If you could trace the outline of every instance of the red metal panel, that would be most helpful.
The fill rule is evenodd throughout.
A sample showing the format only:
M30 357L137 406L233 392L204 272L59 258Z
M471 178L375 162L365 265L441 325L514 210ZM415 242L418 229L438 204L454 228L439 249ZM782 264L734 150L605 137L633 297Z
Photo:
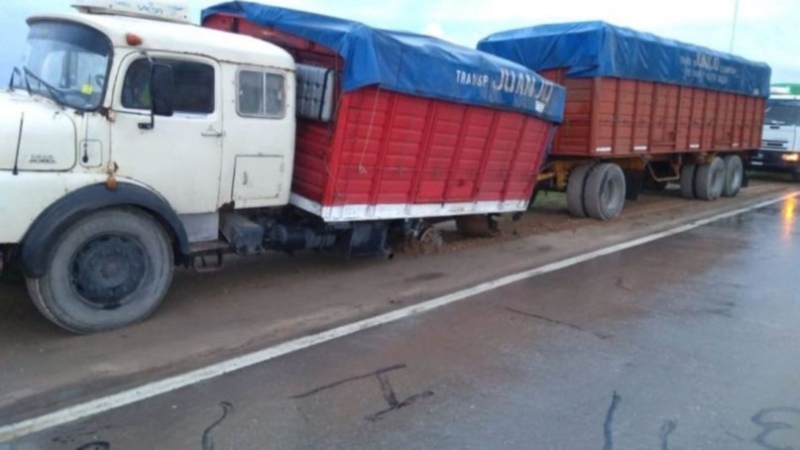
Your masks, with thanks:
M565 87L568 93L563 122L558 128L553 143L553 147L563 153L588 155L594 141L592 135L594 115L593 110L595 99L594 79L588 78L567 78L565 69L543 71L539 74L550 80Z
M334 206L350 204L421 204L482 201L519 200L529 198L530 180L535 179L542 159L551 125L538 119L518 113L445 102L368 88L345 94L349 101L349 117L341 147L332 149L333 154L341 154L339 179L328 179L327 183L337 183L339 198Z
M334 92L339 101L333 122L325 124L299 119L294 173L293 192L323 206L436 204L485 201L498 202L504 200L527 201L531 196L553 124L519 113L417 97L370 87L343 94L338 85ZM205 26L249 35L272 42L289 51L298 62L336 68L341 67L341 61L335 53L312 42L268 28L257 26L235 16L218 15L205 20ZM585 136L588 130L588 108L583 106L573 110L584 124L577 127ZM578 79L575 83L586 98L590 96L590 84Z
M583 157L588 156L605 158L624 157L639 153L662 154L707 151L732 151L759 148L764 111L764 99L676 85L614 78L571 78L566 75L566 68L543 71L541 75L568 88L564 121L557 133L551 154L555 156Z
M679 149L689 149L690 147L693 113L695 109L694 105L696 90L690 87L677 86L668 86L667 90L668 100L674 109L675 113L675 121L671 130L673 138L672 146L669 150L669 153L679 151Z
M334 134L332 130L322 124L308 123L300 123L296 144L297 149L295 158L293 191L309 199L322 203L326 193L324 180L327 176L327 162L330 157L330 148L332 147Z

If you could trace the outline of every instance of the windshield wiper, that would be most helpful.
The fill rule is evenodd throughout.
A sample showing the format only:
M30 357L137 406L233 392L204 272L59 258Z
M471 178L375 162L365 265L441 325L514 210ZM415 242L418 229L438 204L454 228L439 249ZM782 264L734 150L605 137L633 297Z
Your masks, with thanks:
M14 67L11 74L8 86L8 91L12 91L14 90L14 86L15 76L21 73L20 72L18 68L19 67Z
M45 81L38 76L25 66L23 69L25 75L25 79L26 83L29 93L31 92L29 80L27 79L32 78L42 86L44 86L50 94L51 99L57 103L60 107L66 107L66 104L60 93L56 88Z
M31 92L30 84L28 80L24 75L22 70L18 67L14 67L10 79L8 89L12 92L16 86L15 85L16 77L21 76L25 82L25 87L30 96Z

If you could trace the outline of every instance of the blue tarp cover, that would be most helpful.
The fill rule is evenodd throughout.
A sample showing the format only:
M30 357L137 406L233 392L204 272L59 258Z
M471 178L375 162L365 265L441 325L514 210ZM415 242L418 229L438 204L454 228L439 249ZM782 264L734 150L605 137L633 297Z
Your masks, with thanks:
M574 23L543 25L497 33L479 41L479 49L519 63L535 71L557 68L569 68L568 74L575 77L617 77L675 84L763 97L768 96L771 73L770 67L766 64L754 62L732 55L697 46L659 37L654 35L595 21Z
M423 35L371 28L361 23L289 9L248 2L235 1L212 6L202 12L203 21L215 13L228 13L241 15L250 22L304 38L324 46L339 54L344 60L342 82L344 91L352 91L366 86L377 85L387 90L463 103L521 111L555 122L562 121L566 91L519 64L482 52Z

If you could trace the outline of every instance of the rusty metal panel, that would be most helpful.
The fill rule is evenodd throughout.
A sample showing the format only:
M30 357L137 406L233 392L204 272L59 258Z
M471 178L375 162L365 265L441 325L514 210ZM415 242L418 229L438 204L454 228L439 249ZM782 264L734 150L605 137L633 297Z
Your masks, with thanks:
M738 94L646 81L603 77L587 78L567 77L565 68L541 72L543 76L567 88L567 100L565 108L565 119L557 134L551 154L555 156L613 158L649 154L663 154L697 152L723 152L756 149L760 144L761 129L765 99Z

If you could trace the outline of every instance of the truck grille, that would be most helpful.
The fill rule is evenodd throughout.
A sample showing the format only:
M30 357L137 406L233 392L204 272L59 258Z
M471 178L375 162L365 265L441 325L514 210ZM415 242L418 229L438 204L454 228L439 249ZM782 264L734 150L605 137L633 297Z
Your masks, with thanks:
M762 140L762 148L767 149L788 149L788 141L782 140Z

